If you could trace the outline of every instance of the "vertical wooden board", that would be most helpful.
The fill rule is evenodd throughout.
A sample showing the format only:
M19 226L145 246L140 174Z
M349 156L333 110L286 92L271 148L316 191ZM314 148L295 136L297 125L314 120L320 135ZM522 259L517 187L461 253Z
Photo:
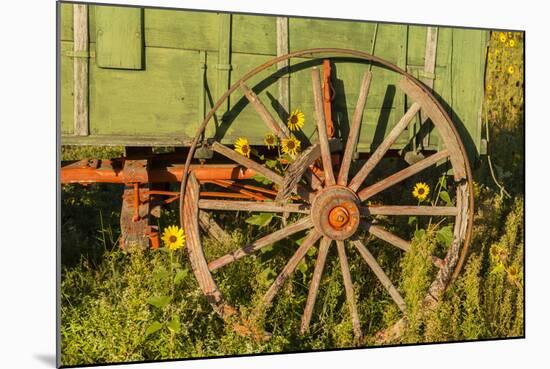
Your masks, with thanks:
M57 3L60 8L60 41L73 41L73 4Z
M452 28L442 28L440 27L438 31L438 41L435 76L433 92L435 96L447 110L451 116L449 108L451 103L452 83ZM429 145L429 149L437 150L441 144L442 141L438 132L434 130L430 131Z
M478 154L481 141L480 122L481 106L483 95L483 82L485 59L485 50L487 39L486 31L463 29L453 29L452 76L452 96L451 101L453 121L457 127L468 154L472 156Z
M275 56L277 51L276 44L276 17L234 14L232 26L232 52L241 53L271 55Z
M292 51L317 47L324 47L347 48L370 52L371 46L371 37L372 31L375 27L374 23L346 21L294 18L289 18L289 24L290 50Z
M373 76L371 88L374 93L372 100L369 104L370 92L367 100L366 109L379 109L378 114L371 115L366 124L362 124L357 145L360 152L370 143L368 152L374 150L381 142L405 112L405 103L404 94L397 86L400 77L398 74L381 67L373 66L372 71ZM380 24L377 33L374 54L404 69L406 68L407 58L407 37L408 31L407 26L402 25ZM407 132L406 130L396 142L401 143L406 142Z
M73 134L74 130L73 97L73 90L74 86L73 81L73 75L74 67L73 58L67 55L73 50L73 43L68 41L60 41L60 93L61 105L60 110L61 134L66 135Z
M99 68L92 59L90 65L90 111L91 133L97 135L110 135L163 136L180 136L186 138L194 136L197 125L199 84L200 76L199 52L173 49L148 48L146 54L147 69L139 72L128 70Z
M95 9L96 59L96 64L102 68L142 69L143 47L142 16L142 8L98 6L93 9Z
M144 11L145 45L148 47L159 47L215 51L218 47L218 13L192 11L153 9L147 7Z
M424 62L426 41L426 35L427 27L423 26L408 26L407 64L408 68L410 66L417 67L424 66Z
M208 51L206 55L206 60L207 64L206 68L205 89L205 110L206 114L211 110L216 103L218 99L216 95L218 79L218 71L216 67L218 63L218 53L216 52ZM211 138L215 137L218 125L216 119L212 118L205 130L206 137ZM191 137L194 137L198 126L202 121L200 122L196 122L192 127L186 128L186 132L192 132ZM200 94L200 86L198 92Z

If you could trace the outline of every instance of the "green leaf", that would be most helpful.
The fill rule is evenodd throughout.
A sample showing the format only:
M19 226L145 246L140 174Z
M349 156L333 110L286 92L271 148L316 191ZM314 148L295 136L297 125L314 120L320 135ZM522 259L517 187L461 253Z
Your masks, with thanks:
M308 267L304 259L298 264L297 268L302 274L306 274Z
M260 253L267 253L273 250L273 244L272 244L268 246L266 246L260 249Z
M161 309L167 306L171 301L171 297L169 296L153 296L155 297L151 297L146 300L147 303Z
M174 333L179 333L181 326L179 316L175 315L173 315L171 320L167 323L167 327Z
M453 204L451 199L447 191L441 191L440 193L440 197L448 206L452 206Z
M443 227L437 231L436 238L438 242L447 247L451 245L453 238L453 234L452 227L449 225Z
M501 262L497 264L496 267L491 270L490 274L500 274L504 272L505 270L504 264Z
M266 159L265 164L268 168L273 169L277 167L278 161L276 160L267 160Z
M260 183L265 185L269 185L273 183L273 182L268 179L262 175L256 174L250 178Z
M307 254L308 256L312 256L316 255L317 251L317 249L314 245L312 248L311 246L307 252Z
M417 222L417 217L415 216L411 216L409 217L408 218L408 225L411 225Z
M443 175L439 178L441 179L439 181L441 188L446 190L447 188L447 180L445 175Z
M426 233L424 229L419 229L415 231L414 236L416 240L420 241L424 238Z
M307 236L303 236L305 237L302 237L296 240L295 241L297 245L301 245L303 241L304 241Z
M178 270L174 278L174 284L177 284L187 277L189 270L187 269L182 269Z
M272 213L261 213L253 215L244 221L249 224L256 225L260 227L264 227L268 225L270 223L274 216Z
M295 159L290 155L286 153L281 156L281 159L288 161L290 163L294 162Z
M153 275L153 278L157 281L162 281L168 278L170 274L170 272L166 269L162 267L161 268L155 271Z
M162 324L157 321L155 321L146 329L145 334L146 337L156 332L162 328Z

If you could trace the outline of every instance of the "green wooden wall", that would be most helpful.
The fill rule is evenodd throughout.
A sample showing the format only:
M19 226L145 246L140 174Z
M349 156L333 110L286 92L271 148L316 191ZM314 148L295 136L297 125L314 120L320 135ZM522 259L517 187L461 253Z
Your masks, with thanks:
M89 6L89 114L90 136L73 136L73 109L72 4L60 4L61 128L63 144L184 145L192 138L201 119L227 87L248 71L276 55L276 17L186 11ZM483 90L484 57L488 33L484 31L439 27L434 88L435 93L445 102L467 145L473 151L480 146L480 112ZM348 48L371 52L374 45L374 54L414 73L424 66L426 27L328 20L289 18L289 51L318 47ZM373 65L373 81L365 109L359 144L361 151L368 151L375 147L403 114L409 103L397 86L398 76ZM208 131L209 136L218 136L226 143L232 143L237 137L246 136L253 143L260 144L267 130L250 105L243 103L242 95L236 91L229 102L227 121L218 120ZM361 76L368 65L336 61L333 70L333 81L336 91L333 119L344 135L358 95ZM309 67L292 73L290 80L290 110L300 108L306 115L305 136L315 140L312 93ZM248 82L249 87L262 87L259 95L273 115L277 117L278 87L276 80L267 78L277 70L273 67ZM434 149L439 144L437 135L431 134L424 140ZM409 132L404 132L395 147L401 147L409 142ZM298 66L307 59L292 59L291 66Z

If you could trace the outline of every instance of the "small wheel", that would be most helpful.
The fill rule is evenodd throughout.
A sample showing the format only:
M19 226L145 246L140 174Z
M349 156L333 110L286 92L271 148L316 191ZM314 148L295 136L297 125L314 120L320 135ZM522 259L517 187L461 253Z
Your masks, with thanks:
M366 245L364 234L383 240L390 245L406 252L410 250L411 243L375 223L378 216L443 217L454 219L452 241L443 257L432 256L438 269L425 300L429 303L436 301L458 271L471 234L473 201L471 173L463 145L448 115L429 91L410 75L393 65L374 56L358 51L339 49L315 49L296 52L274 59L251 71L233 85L215 105L200 126L188 156L186 174L198 142L208 122L218 109L233 92L240 89L270 131L282 140L289 136L286 126L271 115L255 93L246 85L246 81L281 60L300 57L351 57L365 67L355 111L351 120L348 137L343 137L344 144L339 151L334 139L328 137L323 106L323 96L319 70L315 67L311 69L311 77L318 141L305 149L283 173L278 173L259 162L244 156L218 142L211 143L212 150L243 168L236 176L244 179L246 169L261 175L277 185L277 191L236 182L230 183L249 193L240 192L242 199L211 198L211 194L201 190L201 185L192 173L182 181L181 222L187 233L187 248L192 266L200 287L216 311L224 318L234 315L237 310L224 300L222 292L216 283L213 272L250 255L262 248L301 232L307 233L305 239L296 249L265 294L259 308L269 307L275 297L311 247L320 243L301 323L301 331L306 332L309 327L325 264L331 247L336 246L344 283L346 298L357 342L361 342L363 335L347 253L353 250L364 260L400 310L406 313L406 304L400 293ZM399 86L412 103L406 112L365 161L351 171L362 121L362 116L372 77L365 60L401 75ZM212 212L225 211L273 212L293 215L293 221L243 247L211 260L206 259L199 232L198 211ZM453 204L445 206L401 205L398 200L391 204L371 204L370 200L383 191L399 186L403 181L445 160L451 164L454 183ZM398 171L376 178L373 173L412 120L420 111L429 117L442 142L441 149ZM333 156L338 156L340 160L333 161Z

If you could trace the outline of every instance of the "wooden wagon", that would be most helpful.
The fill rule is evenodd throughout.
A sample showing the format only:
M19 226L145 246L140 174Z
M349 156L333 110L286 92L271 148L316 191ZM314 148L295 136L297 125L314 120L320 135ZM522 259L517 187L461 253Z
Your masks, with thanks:
M452 238L444 254L432 258L438 270L425 302L434 303L460 269L472 230L473 194L470 164L484 151L480 118L488 31L452 28L126 7L94 6L64 3L59 6L60 125L62 145L114 145L126 147L126 156L107 160L88 158L62 165L61 183L119 183L125 185L121 217L122 247L135 243L159 248L159 233L151 219L159 216L162 204L179 201L181 227L186 231L186 249L201 289L223 319L237 314L216 283L214 271L304 230L307 235L266 293L263 302L268 306L309 249L319 242L319 249L300 328L307 332L329 248L336 245L355 334L359 341L362 336L346 249L353 248L361 255L403 313L407 309L404 300L359 235L365 232L407 252L412 243L379 225L378 217L431 217L451 222ZM216 223L216 212L279 213L283 221L279 229L212 261L205 258L201 240L206 235L223 237L222 225ZM424 173L448 179L445 200L438 203L407 203L407 196L376 196L396 188L403 193L401 184ZM298 128L288 120L297 109L305 116L306 124ZM233 146L238 138L246 138L246 148L237 152ZM181 183L180 191L167 191L162 183ZM174 147L169 154L154 154L154 147ZM268 138L287 150L284 156L274 150Z

